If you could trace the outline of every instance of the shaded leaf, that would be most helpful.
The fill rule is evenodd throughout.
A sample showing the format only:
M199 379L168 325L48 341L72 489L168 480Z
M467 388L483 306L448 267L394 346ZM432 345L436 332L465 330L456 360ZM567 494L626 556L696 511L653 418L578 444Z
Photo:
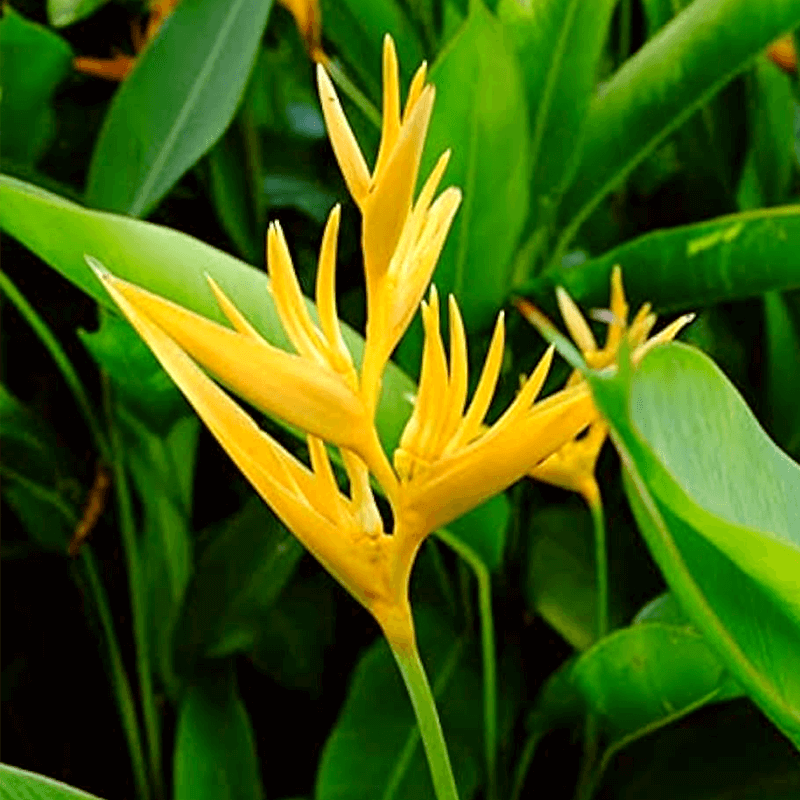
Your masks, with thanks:
M0 57L2 61L2 102L0 106L0 128L2 132L3 157L22 164L35 164L52 141L55 134L55 116L51 103L52 97L57 87L70 71L72 52L69 44L53 31L26 19L8 5L4 5L0 29Z
M4 800L100 800L96 796L44 776L4 764L0 764L0 781L2 781L2 793Z
M174 800L260 800L264 797L261 781L253 731L247 712L237 690L234 670L230 664L222 664L212 669L210 665L186 691L179 708L173 764L174 774Z

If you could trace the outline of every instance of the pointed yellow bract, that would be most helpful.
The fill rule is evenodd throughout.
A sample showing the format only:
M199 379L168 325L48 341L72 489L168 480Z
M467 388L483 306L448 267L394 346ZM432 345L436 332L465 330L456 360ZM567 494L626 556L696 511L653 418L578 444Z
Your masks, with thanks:
M693 314L684 314L653 337L648 338L657 320L648 303L643 304L628 327L628 306L623 289L621 268L617 265L612 269L610 308L606 317L609 326L605 346L599 348L587 321L573 300L563 288L557 287L556 294L559 308L569 333L581 351L587 365L595 370L615 365L622 338L626 336L632 352L631 359L635 365L657 344L670 341L694 318ZM596 461L609 432L604 420L597 419L531 471L530 477L581 494L590 506L599 503L599 490L595 476ZM533 322L532 305L521 299L516 305L522 314ZM567 381L567 386L580 386L584 378L575 370Z
M414 635L408 600L408 581L417 550L427 535L498 493L565 446L598 418L587 387L580 382L537 402L554 354L549 349L505 412L490 426L483 425L498 383L504 347L504 321L500 313L474 395L468 404L468 350L465 330L455 298L448 297L450 357L441 336L439 299L433 286L427 303L422 300L460 201L460 190L450 187L435 197L450 155L443 153L415 199L413 195L434 98L423 64L411 83L405 108L401 110L397 59L392 41L386 37L383 55L384 79L383 128L374 170L370 172L324 68L318 67L320 96L333 147L348 187L363 216L362 245L367 298L367 320L363 360L358 370L342 336L336 308L336 249L341 210L337 205L330 213L321 244L316 285L316 319L302 293L285 236L276 221L267 232L267 264L274 307L295 353L268 344L209 275L209 285L231 328L213 322L108 273L100 264L92 263L100 280L229 455L283 522L325 566L373 614L395 647L412 647ZM374 419L385 366L420 304L425 332L419 393L392 463L380 444ZM254 406L307 432L310 467L300 462L263 431L204 371ZM374 478L392 507L392 531L386 531L372 491ZM328 446L337 448L348 486L341 490L330 464Z

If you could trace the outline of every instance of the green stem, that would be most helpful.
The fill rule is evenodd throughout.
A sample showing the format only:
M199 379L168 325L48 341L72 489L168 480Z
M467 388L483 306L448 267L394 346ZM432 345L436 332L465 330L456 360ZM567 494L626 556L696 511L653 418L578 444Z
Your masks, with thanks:
M605 524L602 500L598 493L593 501L589 503L594 529L596 579L597 591L597 609L596 632L598 641L604 638L609 630L609 612L608 565Z
M497 698L496 655L491 590L491 578L489 570L475 551L446 530L439 530L436 535L461 558L472 570L476 578L478 590L484 693L484 738L487 775L487 800L496 800L497 794Z
M364 115L379 131L382 127L382 120L380 111L369 99L350 79L344 71L339 61L331 59L324 65L333 81L342 92Z
M165 797L161 760L160 728L155 699L150 661L145 600L143 589L144 581L141 569L131 496L123 458L123 449L114 414L110 388L105 374L103 378L104 397L108 428L110 433L112 454L111 464L114 477L114 484L120 518L120 529L126 557L131 606L132 624L136 650L137 672L139 683L150 770L156 797L161 798Z
M79 410L85 420L97 450L105 461L110 461L110 448L105 435L77 373L64 350L45 322L8 277L0 271L0 288L5 294L41 341L58 368L75 400Z
M509 800L520 800L524 788L527 775L537 747L542 738L541 732L537 731L529 736L524 746L522 754L518 762L511 794Z
M96 562L88 545L82 549L82 558L89 585L105 637L115 693L131 760L138 796L144 800L150 799L150 789L147 776L147 768L137 718L133 693L125 670L120 648L116 635L112 616L105 590L99 576Z
M434 699L416 644L400 644L387 639L408 691L416 717L420 733L430 769L437 800L458 800L458 794L446 745Z

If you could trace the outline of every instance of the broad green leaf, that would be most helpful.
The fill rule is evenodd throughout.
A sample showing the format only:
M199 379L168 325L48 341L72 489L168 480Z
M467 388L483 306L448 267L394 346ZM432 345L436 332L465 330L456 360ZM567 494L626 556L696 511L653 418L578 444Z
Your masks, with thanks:
M356 667L344 707L323 751L315 793L316 800L371 800L375 798L427 800L435 797L411 705L398 670L386 642L381 638L367 652ZM426 605L418 605L415 612L420 651L436 700L461 800L470 800L482 780L482 694L474 644Z
M4 800L100 800L96 796L47 777L5 764L0 764L0 794Z
M196 415L184 416L162 434L156 434L121 406L118 410L120 428L123 435L125 460L138 494L142 511L141 518L140 551L150 642L150 652L154 654L164 684L173 696L178 689L172 662L172 637L193 566L192 561L193 546L191 520L195 456L200 425Z
M562 240L562 248L573 237L582 223L607 194L619 185L626 175L667 136L698 110L735 75L743 70L757 54L778 36L800 23L800 6L793 0L774 0L768 4L753 3L749 0L695 0L631 57L595 95L586 120L587 135L573 185L565 196L560 215L566 228Z
M146 216L180 178L221 136L233 117L247 83L272 4L271 0L197 0L179 4L154 41L145 49L136 66L116 93L93 154L86 190L86 202L92 206L137 216Z
M55 133L55 116L51 104L52 97L59 84L70 71L72 52L69 44L53 31L26 19L5 4L0 22L0 57L2 61L0 117L3 157L25 166L37 162L51 142Z
M335 195L328 189L322 186L319 182L295 175L270 172L264 176L263 189L268 205L273 208L293 208L303 212L318 223L324 222L330 209L336 201Z
M232 664L224 663L206 669L186 691L179 707L173 764L174 778L174 800L262 800L264 796L259 771L259 761L256 751L254 733L244 705L237 691L235 673Z
M614 0L540 0L533 2L502 0L497 11L514 42L521 64L528 109L530 113L530 140L531 196L535 214L547 214L557 202L560 195L571 180L578 162L588 107L595 87L599 59L615 4Z
M16 179L0 175L0 227L33 251L47 263L107 308L114 310L111 300L84 261L84 254L90 254L100 261L113 273L219 322L225 322L205 279L206 272L213 277L255 327L272 343L287 349L291 347L279 321L268 287L269 281L264 273L227 254L175 230L129 218L90 210ZM396 445L411 408L414 383L391 363L384 376L382 396L377 415L378 430L390 450ZM364 340L344 324L343 334L356 362L360 360Z
M577 659L571 671L571 678L586 700L588 706L602 717L613 742L626 744L707 704L738 696L742 691L730 679L724 666L701 634L690 626L648 622L613 632Z
M546 309L554 311L553 288L558 285L564 286L575 300L585 306L607 307L611 269L617 264L621 264L626 292L633 307L647 300L659 311L700 308L722 302L750 297L772 290L784 290L800 287L800 264L797 258L797 250L800 243L800 206L784 206L734 214L709 221L645 234L579 266L550 268L539 278L520 289L520 293L533 295Z
M442 297L452 292L458 300L468 331L489 324L507 295L510 281L511 261L528 211L528 112L520 67L512 44L500 23L479 3L474 3L464 26L437 59L431 71L430 81L436 86L436 101L420 174L427 175L438 157L449 148L453 153L442 184L461 187L463 199L433 278Z
M108 2L108 0L47 0L47 14L49 23L56 27L65 27L92 15L97 10Z
M375 102L379 102L381 95L381 54L383 38L387 33L393 37L397 50L402 82L405 86L426 56L414 28L405 11L404 4L394 0L384 0L377 2L370 0L321 0L321 9L325 38L334 43L341 57L357 76Z
M749 146L738 194L739 205L742 210L767 205L774 205L788 201L794 158L793 151L795 107L790 79L764 55L757 58L750 73L747 77L749 133Z
M684 611L747 692L780 729L800 748L800 672L797 667L797 643L800 632L800 596L797 579L800 566L800 468L770 441L732 385L708 358L692 348L675 344L654 349L634 372L627 387L625 378L588 375L597 404L612 427L612 435L623 462L629 499L645 539Z
M220 657L238 651L250 651L257 636L261 618L267 615L271 606L292 575L303 553L301 545L279 522L259 498L250 498L239 513L228 520L200 557L185 595L182 609L175 631L174 647L176 668L183 672L191 672L199 660L206 656Z

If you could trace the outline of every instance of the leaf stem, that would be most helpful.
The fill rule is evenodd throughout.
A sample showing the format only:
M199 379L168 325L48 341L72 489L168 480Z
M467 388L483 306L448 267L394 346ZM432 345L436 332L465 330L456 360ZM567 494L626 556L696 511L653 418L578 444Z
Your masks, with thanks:
M399 668L410 697L431 772L432 779L437 800L458 800L458 794L443 733L433 695L415 641L401 643L386 637Z
M103 375L104 403L111 443L112 456L111 463L120 521L119 525L126 557L137 668L150 770L156 797L160 799L165 796L162 776L160 730L153 686L147 631L147 617L143 590L144 583L139 556L132 501L124 462L122 445L114 414L111 392L107 376Z
M68 356L46 323L17 288L7 275L0 271L0 288L38 337L50 355L65 381L76 402L78 408L86 423L96 448L105 461L110 462L110 447L102 428L80 379Z
M594 528L595 556L596 582L597 587L596 632L598 642L607 635L610 627L609 615L608 563L604 512L601 496L598 491L588 502Z

